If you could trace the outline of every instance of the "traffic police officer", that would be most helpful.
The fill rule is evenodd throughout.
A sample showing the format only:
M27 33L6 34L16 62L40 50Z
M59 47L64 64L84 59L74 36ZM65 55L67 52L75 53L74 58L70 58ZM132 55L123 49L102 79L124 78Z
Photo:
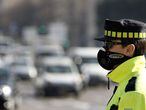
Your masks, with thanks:
M116 89L113 94L107 105L106 110L146 110L146 77L145 62L145 58L144 54L146 53L146 24L140 21L130 19L112 20L107 20L109 19L105 20L104 31L104 37L102 38L96 38L96 40L103 41L105 45L104 44L104 49L99 51L97 57L99 64L105 69L110 71L108 75L107 73L107 77L118 84L118 86L114 89Z

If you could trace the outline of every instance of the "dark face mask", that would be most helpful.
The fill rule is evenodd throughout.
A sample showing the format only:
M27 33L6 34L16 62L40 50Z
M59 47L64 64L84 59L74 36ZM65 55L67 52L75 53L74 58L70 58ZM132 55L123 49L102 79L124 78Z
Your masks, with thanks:
M97 55L97 59L101 67L102 67L107 70L112 70L117 66L129 59L132 58L127 56L126 56L122 54L108 51L99 50L98 54Z

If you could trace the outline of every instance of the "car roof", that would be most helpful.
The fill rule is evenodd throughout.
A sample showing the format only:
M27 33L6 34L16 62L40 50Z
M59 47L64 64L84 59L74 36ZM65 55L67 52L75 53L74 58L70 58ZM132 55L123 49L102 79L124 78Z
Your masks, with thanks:
M96 57L97 53L98 52L100 48L96 47L74 47L70 49L69 55L72 57L76 56L89 57Z
M40 45L36 46L36 51L47 50L52 50L53 49L63 51L63 50L62 46L58 45Z
M62 46L58 45L39 45L35 47L35 53L37 54L41 53L48 52L56 53L60 55L64 55L65 53L65 52Z
M74 62L73 61L70 57L65 56L63 57L55 57L43 58L42 60L42 64L47 65L67 65L65 66L70 65Z

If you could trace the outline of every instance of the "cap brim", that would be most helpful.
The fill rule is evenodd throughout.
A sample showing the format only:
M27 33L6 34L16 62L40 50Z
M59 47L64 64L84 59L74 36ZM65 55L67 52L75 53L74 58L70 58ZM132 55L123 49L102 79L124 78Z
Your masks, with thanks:
M100 37L102 38L94 38L94 40L101 41L105 41L105 37Z

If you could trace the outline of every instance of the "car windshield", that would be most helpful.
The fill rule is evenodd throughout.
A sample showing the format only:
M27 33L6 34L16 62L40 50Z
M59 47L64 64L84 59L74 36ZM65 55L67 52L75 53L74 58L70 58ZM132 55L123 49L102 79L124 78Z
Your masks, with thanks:
M8 47L10 44L3 42L1 42L0 45L0 47Z
M28 65L29 60L25 58L21 58L19 59L20 58L16 59L17 60L13 62L12 65L13 66L23 66Z
M54 56L58 54L51 52L42 52L44 53L40 53L36 56L39 57L43 57L50 56Z
M8 71L4 69L0 69L0 84L2 84L8 81L9 77L9 75Z
M24 66L28 64L25 62L15 62L11 65L16 66Z
M82 58L82 63L97 63L97 58Z
M46 66L45 69L47 72L56 73L70 73L71 72L71 68L68 66Z

